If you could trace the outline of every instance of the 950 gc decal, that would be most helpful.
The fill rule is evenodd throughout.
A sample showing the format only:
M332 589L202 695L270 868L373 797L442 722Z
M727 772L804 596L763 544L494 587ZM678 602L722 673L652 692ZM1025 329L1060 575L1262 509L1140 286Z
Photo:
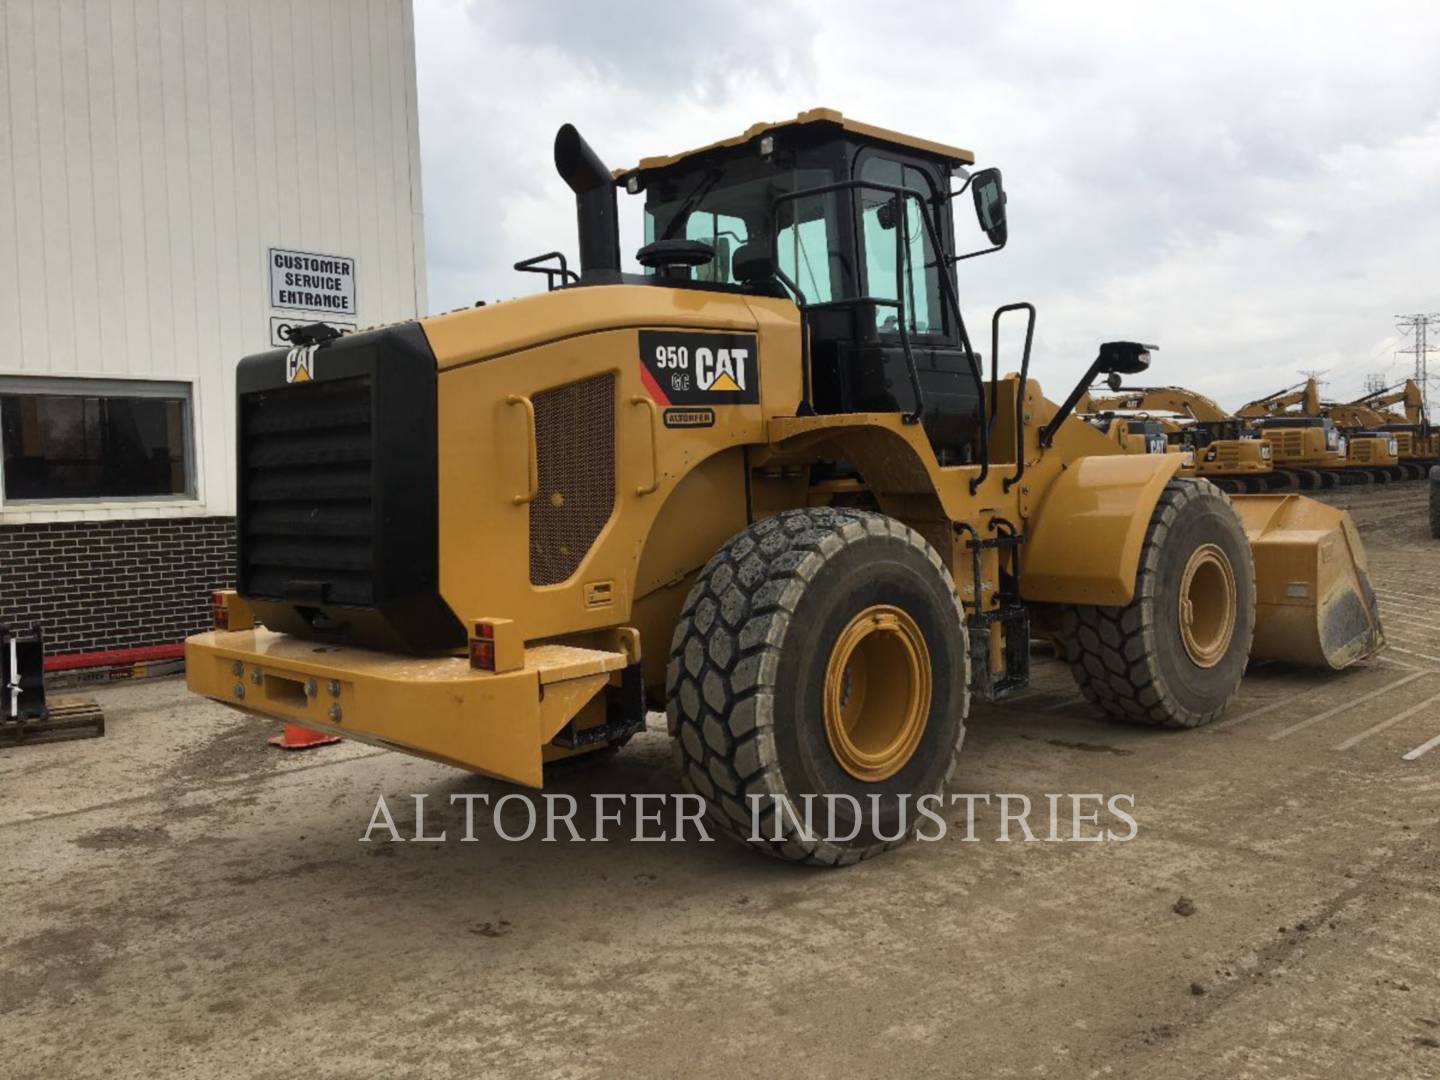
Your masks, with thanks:
M756 404L759 400L757 338L753 334L653 331L641 330L639 334L641 377L652 398L662 406L709 406L735 404Z

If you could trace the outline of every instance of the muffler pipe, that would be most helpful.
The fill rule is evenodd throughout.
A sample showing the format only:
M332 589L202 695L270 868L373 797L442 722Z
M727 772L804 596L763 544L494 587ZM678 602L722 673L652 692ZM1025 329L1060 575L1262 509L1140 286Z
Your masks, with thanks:
M558 130L554 144L554 161L560 176L576 194L580 264L582 273L598 270L619 272L620 268L617 197L613 178L609 170L573 125L566 123Z

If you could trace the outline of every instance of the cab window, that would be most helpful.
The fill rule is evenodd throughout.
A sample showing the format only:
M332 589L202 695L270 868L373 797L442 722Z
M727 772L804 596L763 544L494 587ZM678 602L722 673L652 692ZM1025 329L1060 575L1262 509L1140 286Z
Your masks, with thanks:
M941 266L924 223L919 197L905 197L903 214L897 215L891 193L861 188L859 199L864 247L862 288L866 295L883 299L897 300L896 229L904 227L908 245L908 261L897 278L905 290L904 301L907 331L913 334L944 334L945 328L940 279ZM934 189L927 174L919 168L877 155L865 157L860 168L861 180L909 189L933 205ZM876 330L881 333L898 333L898 313L894 307L877 306L875 312Z
M645 241L681 237L706 243L715 253L713 261L694 270L693 280L732 285L745 284L736 273L736 256L743 247L742 264L768 252L772 204L785 191L824 185L834 178L829 169L805 168L777 172L758 160L733 164L725 170L699 170L658 178L645 207ZM839 264L838 202L834 195L783 201L776 210L778 268L803 291L808 304L834 299L832 281L841 279L844 264Z

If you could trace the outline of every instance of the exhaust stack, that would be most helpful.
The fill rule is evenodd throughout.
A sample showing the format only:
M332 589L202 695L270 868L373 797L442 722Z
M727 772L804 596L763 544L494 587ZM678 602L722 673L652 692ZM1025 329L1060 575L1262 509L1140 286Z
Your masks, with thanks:
M578 234L581 272L620 270L617 198L611 173L573 125L567 123L558 130L554 145L555 166L560 175L576 194Z

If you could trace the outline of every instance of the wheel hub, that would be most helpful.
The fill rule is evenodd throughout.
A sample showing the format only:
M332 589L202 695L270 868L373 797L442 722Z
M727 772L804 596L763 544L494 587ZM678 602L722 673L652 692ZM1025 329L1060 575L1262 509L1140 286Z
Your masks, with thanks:
M824 688L824 717L827 740L838 763L851 776L866 782L880 782L894 775L910 760L923 734L930 709L932 691L930 658L924 638L913 618L899 608L884 604L868 607L855 616L837 637L827 664Z
M1181 579L1178 617L1182 642L1189 657L1198 667L1209 668L1215 666L1227 652L1236 626L1236 590L1234 572L1224 551L1214 544L1205 544L1195 550L1187 562Z

